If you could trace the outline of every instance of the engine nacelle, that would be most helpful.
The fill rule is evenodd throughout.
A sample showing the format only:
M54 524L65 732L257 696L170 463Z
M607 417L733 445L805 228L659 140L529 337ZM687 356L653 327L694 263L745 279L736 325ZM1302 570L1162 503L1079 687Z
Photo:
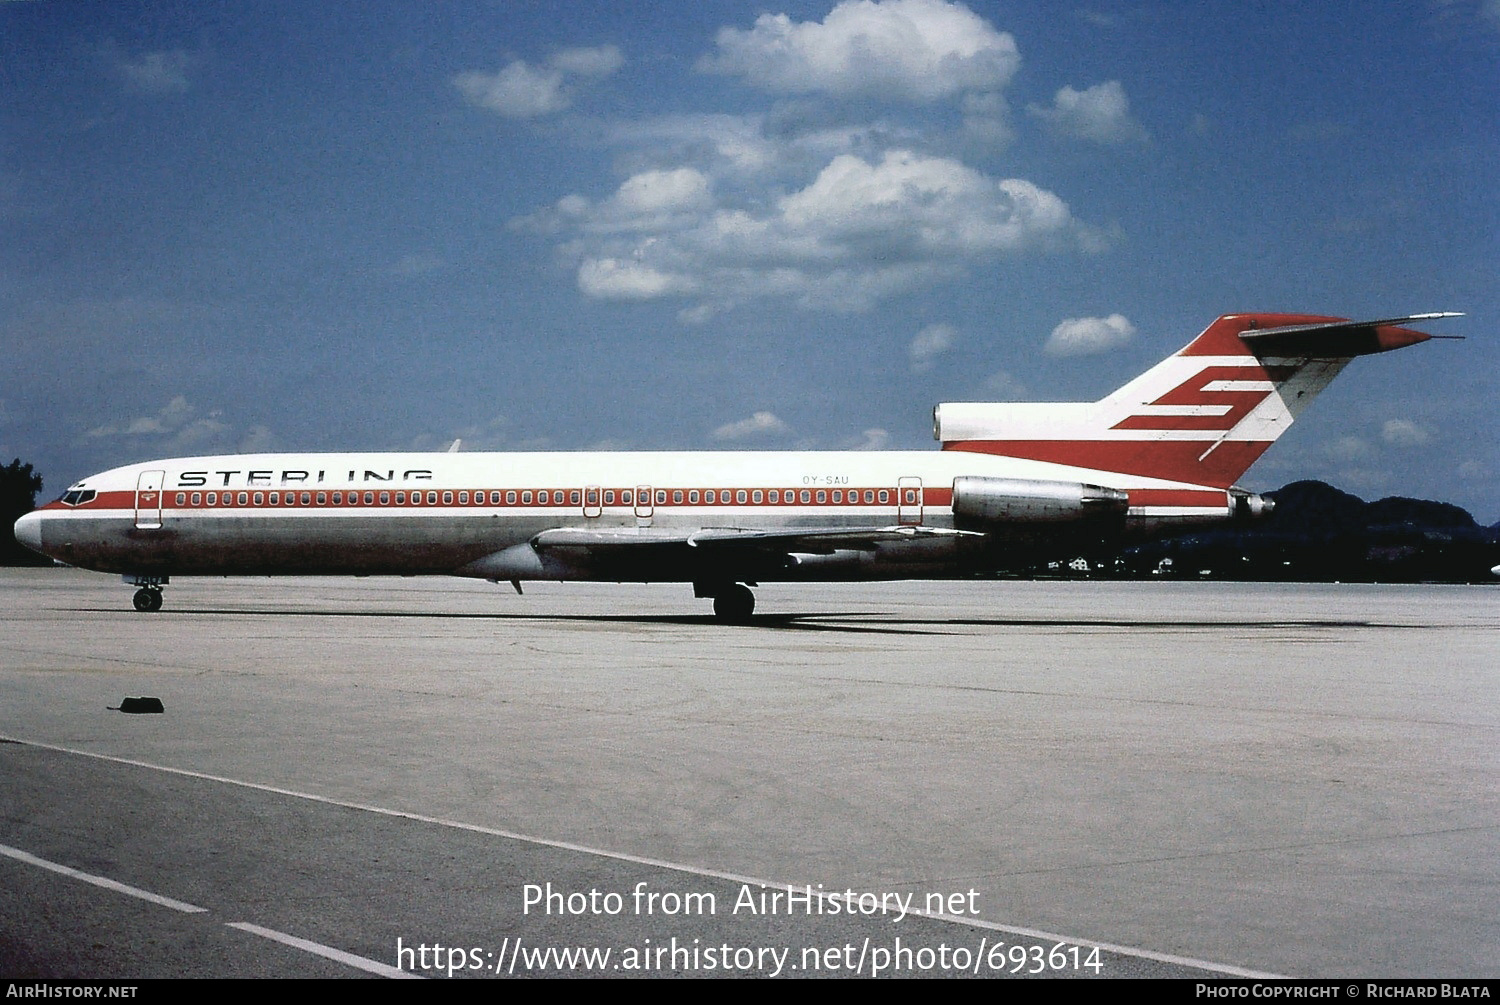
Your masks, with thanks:
M1243 522L1262 519L1269 516L1275 508L1275 502L1260 495L1235 488L1229 490L1229 499L1231 518L1238 522Z
M1085 524L1107 526L1123 523L1129 504L1127 493L1117 489L1081 483L971 476L954 479L952 503L956 527L980 529L1019 525Z

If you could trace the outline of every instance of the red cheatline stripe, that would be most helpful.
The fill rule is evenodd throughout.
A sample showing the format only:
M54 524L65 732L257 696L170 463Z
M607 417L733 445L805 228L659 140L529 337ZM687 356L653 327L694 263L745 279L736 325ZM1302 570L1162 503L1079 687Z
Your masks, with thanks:
M298 510L306 508L329 510L452 508L576 508L584 505L611 508L761 506L897 506L898 489L888 486L881 488L820 489L742 488L681 489L665 488L652 490L666 493L666 502L654 495L650 502L623 501L622 489L606 489L418 489L167 489L162 494L162 508L167 511ZM41 508L52 511L75 512L137 509L137 492L123 490L102 492L88 503L72 507L55 500ZM927 506L951 505L952 488L924 488L921 502ZM548 494L548 502L540 502L542 491ZM141 508L155 509L155 505L143 502ZM709 491L714 492L714 502L706 501ZM435 494L434 502L427 502L429 493ZM491 493L499 493L498 501L492 501ZM370 493L372 502L365 502L365 493ZM612 501L604 501L612 491ZM304 492L310 499L302 503ZM410 501L420 494L420 502Z

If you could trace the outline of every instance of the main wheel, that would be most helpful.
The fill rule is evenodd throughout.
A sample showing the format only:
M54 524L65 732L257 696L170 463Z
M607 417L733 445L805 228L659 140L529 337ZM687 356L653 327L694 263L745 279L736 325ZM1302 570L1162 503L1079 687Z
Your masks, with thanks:
M732 584L714 597L714 611L717 618L721 621L734 624L743 624L749 622L754 609L755 599L751 590L742 584Z
M139 612L147 613L159 611L163 603L162 591L148 588L141 588L134 594L133 601L134 608Z

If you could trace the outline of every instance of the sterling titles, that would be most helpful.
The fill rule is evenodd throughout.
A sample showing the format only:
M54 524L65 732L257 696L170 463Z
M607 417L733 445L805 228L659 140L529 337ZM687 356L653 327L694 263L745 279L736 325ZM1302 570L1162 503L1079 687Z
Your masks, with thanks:
M336 484L329 481L327 470L225 470L203 471L184 471L177 476L175 488L270 487ZM433 472L429 469L411 469L398 472L395 468L382 471L349 469L346 481L338 484L348 484L433 481ZM344 472L334 472L335 479Z

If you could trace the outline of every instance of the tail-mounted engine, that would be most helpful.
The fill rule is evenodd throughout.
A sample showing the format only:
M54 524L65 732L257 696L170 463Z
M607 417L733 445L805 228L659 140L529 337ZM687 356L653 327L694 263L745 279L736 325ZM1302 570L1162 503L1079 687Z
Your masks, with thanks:
M952 502L955 524L957 528L992 531L1024 525L1041 529L1044 525L1085 524L1103 529L1123 524L1129 504L1127 493L1117 489L1081 483L971 476L954 479Z

